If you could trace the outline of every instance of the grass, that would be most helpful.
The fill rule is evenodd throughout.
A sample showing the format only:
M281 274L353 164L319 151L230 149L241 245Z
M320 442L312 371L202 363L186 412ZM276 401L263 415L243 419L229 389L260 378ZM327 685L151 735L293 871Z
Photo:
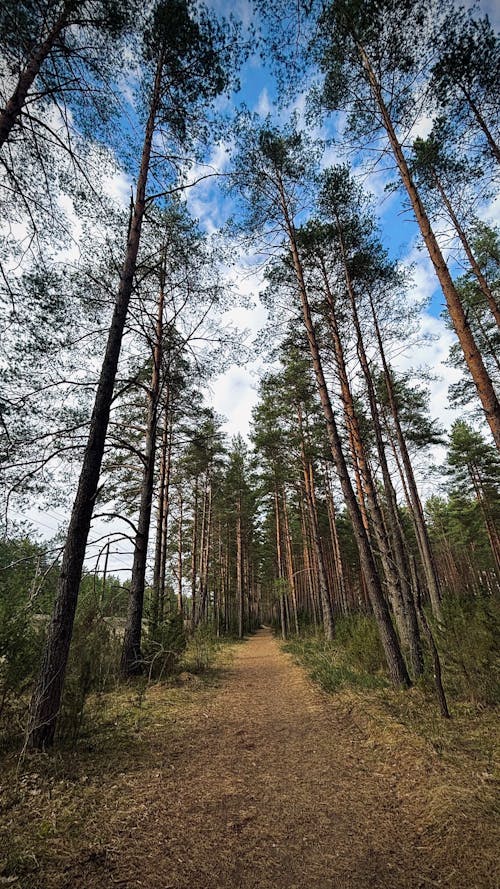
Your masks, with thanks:
M7 851L0 853L0 885L11 885L29 889L50 889L59 882L50 883L50 874L61 874L76 861L82 873L89 861L94 866L109 853L106 838L107 820L113 821L125 806L127 815L134 811L133 793L127 794L127 785L141 786L154 768L166 768L165 755L182 733L194 710L219 682L231 659L230 645L205 639L200 649L199 641L190 642L179 665L179 672L160 683L148 681L141 677L106 693L89 697L80 734L75 745L60 746L49 753L19 754L19 734L15 753L11 748L0 756L0 849Z
M394 757L394 771L398 773L398 760L403 766L407 757L419 762L423 774L431 775L429 790L422 807L421 824L423 834L427 832L433 843L439 843L445 830L461 831L469 844L474 843L479 847L471 854L491 856L491 868L495 869L494 839L498 825L498 759L499 745L498 714L493 706L481 705L450 695L451 720L443 720L439 714L431 683L427 677L408 691L395 690L389 684L380 668L371 676L362 666L356 654L357 645L350 644L357 628L351 624L343 627L336 641L331 643L316 637L288 641L283 646L325 692L334 695L332 702L339 712L349 716L373 745L389 749ZM366 650L364 658L376 662L372 652Z
M338 647L333 643L320 638L312 638L288 640L283 646L284 650L291 654L295 661L306 668L312 680L318 683L326 692L333 693L344 687L367 689L382 688L387 685L385 678L378 674L374 675L352 667L341 660L338 655Z

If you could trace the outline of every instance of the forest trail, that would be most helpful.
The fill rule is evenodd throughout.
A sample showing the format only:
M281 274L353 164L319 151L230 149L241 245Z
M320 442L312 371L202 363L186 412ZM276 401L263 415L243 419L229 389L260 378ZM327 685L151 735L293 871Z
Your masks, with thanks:
M422 818L437 768L427 750L408 753L401 738L383 743L375 730L373 738L359 709L353 712L312 685L303 670L294 664L265 629L237 648L230 667L217 687L191 689L186 710L181 712L174 736L157 738L148 753L148 767L113 776L114 804L103 786L108 808L97 828L104 852L69 862L53 885L75 889L106 889L113 886L155 889L372 889L426 889L433 886L478 889L495 886L493 875L475 872L460 825L443 824L441 838Z

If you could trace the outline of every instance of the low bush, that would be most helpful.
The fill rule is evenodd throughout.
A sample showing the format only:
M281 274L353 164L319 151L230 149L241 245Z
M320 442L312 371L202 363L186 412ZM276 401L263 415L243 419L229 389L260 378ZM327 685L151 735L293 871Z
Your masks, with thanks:
M176 613L163 621L153 632L149 634L144 645L144 658L146 671L150 679L159 679L174 672L178 665L181 657L186 648L187 640L183 618L180 613Z
M59 738L74 744L79 737L84 720L86 700L91 693L99 695L113 688L118 680L118 669L121 643L114 630L103 616L97 594L90 592L80 599L76 615L57 732Z
M335 639L330 642L319 636L312 635L305 638L289 640L284 646L308 671L312 679L328 692L333 692L346 685L364 688L376 688L385 686L386 682L383 672L384 664L383 653L374 621L365 615L353 615L341 619L337 622Z
M12 695L22 696L29 686L40 659L43 640L43 628L41 624L34 621L31 611L24 602L9 602L0 596L0 717Z
M339 619L336 626L336 645L342 649L342 661L357 671L372 674L383 673L386 668L385 658L376 623L373 617L363 614L352 614Z
M221 646L221 641L216 636L211 625L200 624L195 630L189 641L182 664L187 671L195 673L201 673L206 671L213 667L218 652Z
M443 603L443 622L435 627L436 636L443 662L445 683L451 690L454 697L469 701L474 704L493 705L500 701L500 660L498 656L498 639L500 635L500 603L491 596L470 595L457 597L448 597Z

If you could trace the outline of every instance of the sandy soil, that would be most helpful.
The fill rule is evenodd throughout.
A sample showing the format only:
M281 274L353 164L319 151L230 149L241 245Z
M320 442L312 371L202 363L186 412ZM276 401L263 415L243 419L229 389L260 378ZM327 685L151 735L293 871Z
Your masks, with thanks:
M439 770L426 749L408 756L403 737L387 743L370 733L369 722L312 686L302 669L292 663L268 631L262 630L238 649L231 667L218 688L194 690L175 735L152 745L150 769L114 777L114 801L102 823L102 851L66 865L56 884L67 889L93 889L116 886L155 889L353 889L423 889L430 886L488 889L497 885L487 866L479 873L467 853L467 844L476 842L474 836L455 836L461 824L430 826L425 809Z

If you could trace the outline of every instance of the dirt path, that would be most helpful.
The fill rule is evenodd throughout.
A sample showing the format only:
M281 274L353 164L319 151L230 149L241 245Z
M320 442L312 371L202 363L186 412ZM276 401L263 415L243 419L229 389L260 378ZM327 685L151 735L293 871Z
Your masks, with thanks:
M303 671L283 653L268 631L263 630L238 649L228 675L217 689L200 690L174 740L153 749L150 770L117 778L116 807L102 825L107 854L67 868L59 886L87 889L117 886L156 889L361 889L423 889L428 886L482 888L496 885L481 875L466 875L459 860L449 860L446 844L432 856L420 817L425 798L426 755L409 767L396 746L374 741L358 719L310 684ZM462 847L474 837L459 839Z

